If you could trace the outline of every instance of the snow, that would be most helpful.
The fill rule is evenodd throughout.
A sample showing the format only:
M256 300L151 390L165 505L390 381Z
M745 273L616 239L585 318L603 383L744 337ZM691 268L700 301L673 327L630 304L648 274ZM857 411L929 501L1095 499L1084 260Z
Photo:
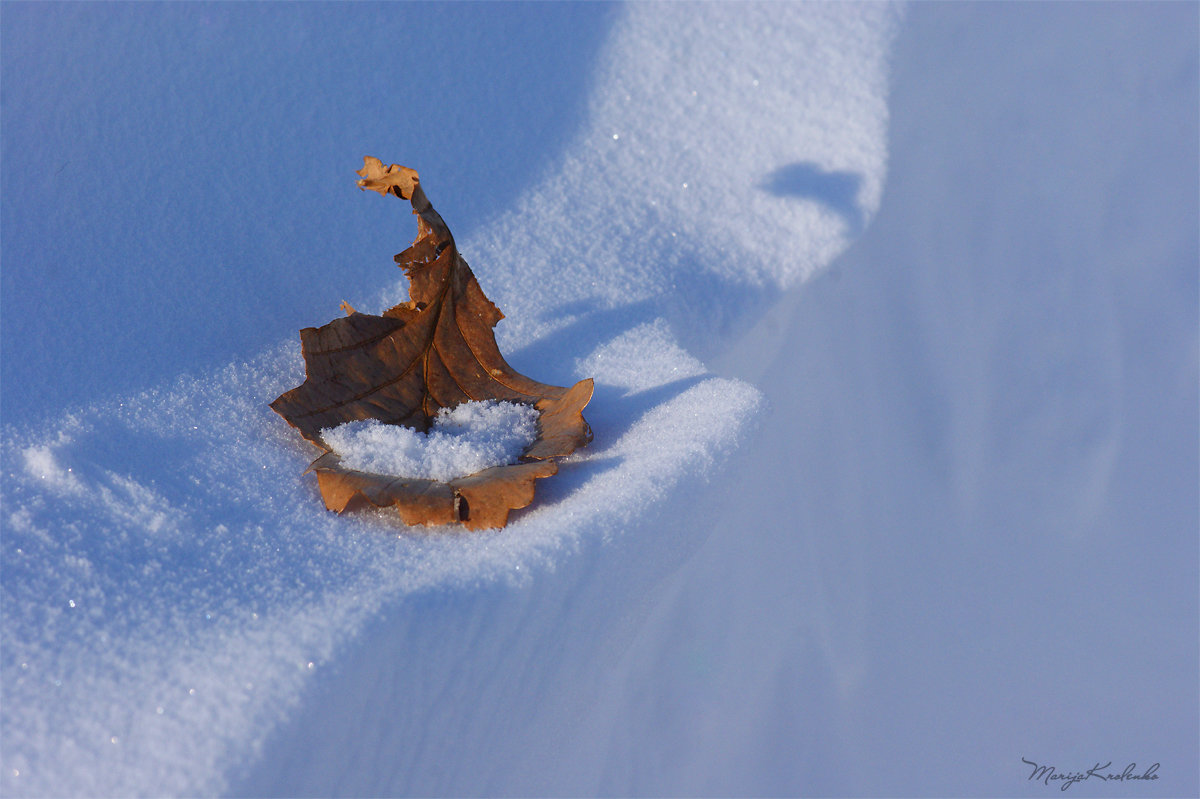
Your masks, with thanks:
M139 6L4 4L3 12L3 373L0 780L4 795L796 795L1039 795L1021 757L1077 771L1106 760L1162 765L1140 796L1197 794L1198 570L1198 62L1196 5L795 4ZM412 534L385 513L327 515L305 468L315 452L265 405L303 377L295 329L327 321L343 298L366 311L405 299L390 260L414 235L403 205L360 194L350 182L364 153L414 166L488 295L506 313L496 337L514 369L548 383L597 382L586 415L596 435L502 531ZM1089 780L1070 793L1111 796L1115 786Z
M489 400L480 402L471 401L454 407L440 409L427 433L396 425L388 425L373 419L348 422L321 431L322 440L341 458L341 465L347 468L377 474L435 480L445 482L493 467L514 463L537 437L538 412L530 405Z

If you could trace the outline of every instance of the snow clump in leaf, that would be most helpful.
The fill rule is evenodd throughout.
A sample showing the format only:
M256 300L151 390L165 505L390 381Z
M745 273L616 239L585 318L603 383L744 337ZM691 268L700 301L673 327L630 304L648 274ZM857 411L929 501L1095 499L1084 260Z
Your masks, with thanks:
M321 431L321 437L341 458L342 466L353 470L399 477L436 480L445 482L493 467L515 463L537 437L538 411L529 404L489 400L467 402L452 408L440 408L427 433L370 419L347 422Z

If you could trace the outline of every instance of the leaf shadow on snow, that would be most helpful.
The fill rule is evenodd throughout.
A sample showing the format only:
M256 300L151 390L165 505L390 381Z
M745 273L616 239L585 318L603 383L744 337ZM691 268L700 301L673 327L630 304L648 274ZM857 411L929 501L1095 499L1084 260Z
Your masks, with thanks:
M577 361L621 333L654 319L657 315L653 299L614 308L596 309L594 301L580 301L563 304L550 310L545 314L546 318L576 318L571 323L508 355L509 362L520 372L531 375L539 380L568 385L587 375L577 375ZM595 394L589 407L594 407L597 403Z
M852 236L859 235L865 223L865 214L857 198L863 182L862 176L856 173L840 170L826 170L814 162L803 161L782 166L772 172L758 185L765 191L779 197L791 197L818 202L838 214L847 222Z
M642 418L647 412L668 402L711 377L711 375L699 375L677 380L641 391L631 392L623 387L610 384L597 384L589 407L595 411L584 411L594 434L594 442L578 456L562 463L558 473L551 479L538 482L538 500L527 511L565 499L580 487L600 474L620 467L626 459L625 455L608 451L611 446L623 438ZM515 512L512 519L521 518Z
M620 386L597 384L589 408L595 408L590 412L585 412L594 433L601 440L614 441L627 433L646 412L667 402L710 377L706 374L684 378L641 391L631 392Z
M541 380L566 385L589 375L578 372L579 361L602 345L634 328L660 319L665 320L680 347L703 362L719 353L731 342L740 337L739 328L753 324L755 314L766 309L777 292L764 287L733 282L702 270L700 259L676 255L670 271L677 276L669 292L616 307L597 309L595 300L580 300L561 304L546 311L543 318L573 318L570 323L524 347L505 354L516 370ZM590 406L594 408L598 403L595 397Z

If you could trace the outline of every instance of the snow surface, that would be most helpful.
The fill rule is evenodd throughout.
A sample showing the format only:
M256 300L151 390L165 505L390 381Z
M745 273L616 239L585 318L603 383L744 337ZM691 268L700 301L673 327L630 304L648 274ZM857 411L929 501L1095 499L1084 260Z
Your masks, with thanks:
M530 405L496 401L471 402L438 411L429 430L421 432L399 425L388 425L374 419L353 421L322 430L321 437L330 448L341 457L341 465L347 468L376 474L436 480L445 482L497 466L515 463L537 436L538 412Z
M800 5L3 5L3 457L0 784L5 795L196 795L595 794L1042 795L1020 757L1086 770L1097 759L1162 765L1139 797L1199 792L1197 423L1198 13L1195 4L1058 5ZM329 319L343 295L360 309L404 299L387 261L412 238L411 216L349 183L366 153L415 166L488 294L507 315L496 335L514 368L547 383L597 379L587 417L596 435L502 532L410 535L387 514L327 515L304 469L314 453L265 404L302 377L294 329ZM1130 786L1091 782L1071 793L1111 796Z

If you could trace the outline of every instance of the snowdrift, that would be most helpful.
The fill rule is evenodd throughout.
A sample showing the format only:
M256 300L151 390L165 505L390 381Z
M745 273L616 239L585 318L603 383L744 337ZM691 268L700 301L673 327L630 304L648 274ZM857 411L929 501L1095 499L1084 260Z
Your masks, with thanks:
M746 382L714 376L701 360L723 350L781 291L829 263L879 205L886 157L886 53L899 13L890 7L632 7L623 9L597 62L586 120L546 179L514 199L513 208L459 245L507 318L496 332L514 366L553 381L594 376L597 389L588 414L596 443L567 462L536 504L503 531L467 536L405 531L387 513L337 517L324 513L311 484L297 479L310 453L265 404L298 379L299 355L290 342L257 358L110 403L93 405L5 439L5 791L23 794L219 793L303 695L313 671L330 667L374 613L418 592L524 582L570 561L585 542L656 534L663 512L682 516L710 471L745 437L762 405L760 393ZM380 263L405 245L405 224L367 230ZM375 303L383 308L397 300L395 287ZM350 178L360 152L341 159ZM360 199L346 180L341 203Z
M637 5L625 6L243 6L6 6L4 10L4 379L0 779L5 795L1042 795L1022 757L1070 772L1108 761L1161 766L1145 784L1075 783L1072 795L1196 795L1198 702L1197 283L1200 157L1195 5ZM400 530L388 513L332 517L301 473L312 452L265 404L302 378L295 328L330 318L339 296L371 312L403 300L403 282L376 278L411 236L410 223L347 184L366 152L417 167L488 296L506 313L496 339L515 369L559 385L596 377L587 417L596 435L503 531L468 535ZM62 286L55 264L74 264L92 299L61 325L96 336L118 318L123 285L154 285L166 299L113 334L113 347L153 389L135 390L107 354L58 356L38 298ZM192 346L193 304L230 330L252 317L257 335ZM13 364L14 356L70 364L98 400ZM138 199L187 156L200 180L168 201ZM278 192L278 160L312 165ZM422 60L394 44L443 42Z

